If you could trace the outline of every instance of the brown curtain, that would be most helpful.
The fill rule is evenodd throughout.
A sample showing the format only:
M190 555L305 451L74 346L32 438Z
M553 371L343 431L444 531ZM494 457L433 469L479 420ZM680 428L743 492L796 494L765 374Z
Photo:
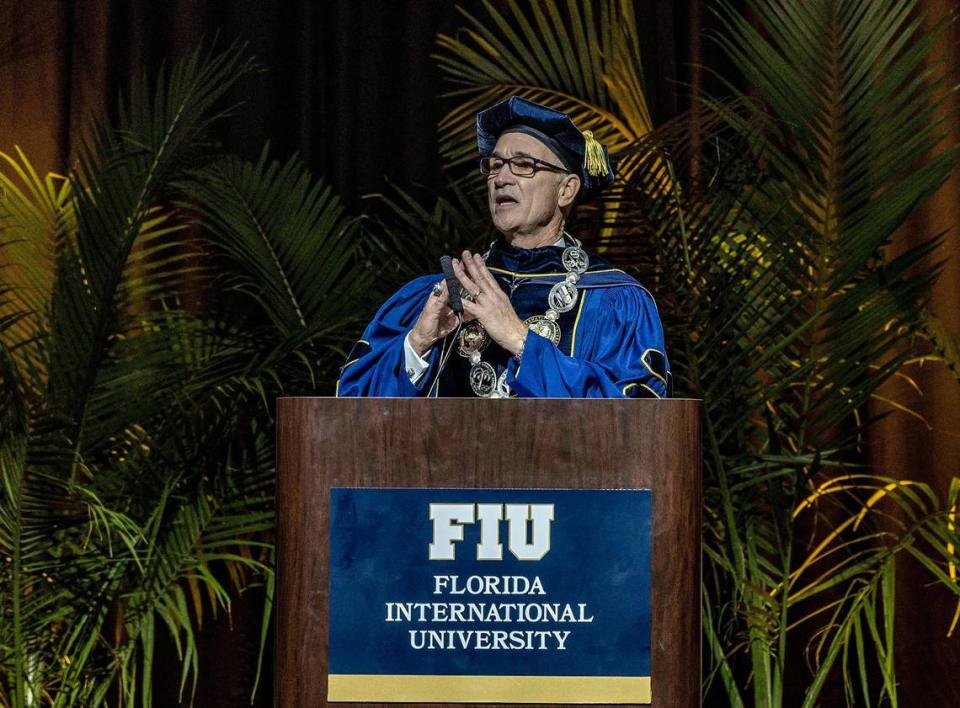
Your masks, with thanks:
M0 151L20 146L40 171L64 170L92 116L113 108L117 93L128 85L132 75L175 59L204 39L226 43L237 37L246 40L267 71L244 86L244 105L219 136L229 148L252 158L269 138L278 158L297 151L315 172L324 176L355 210L363 194L383 190L385 177L402 186L437 186L445 179L438 166L435 129L444 107L437 95L445 88L430 56L437 31L453 32L462 20L450 0L332 0L328 1L196 0L3 0L0 4ZM950 477L960 472L960 385L942 365L927 364L909 371L924 393L920 397L904 379L893 380L883 393L893 399L909 403L930 425L897 411L874 427L866 453L882 472L929 482L944 494ZM638 2L647 88L657 123L688 107L690 91L719 90L711 74L690 64L724 71L721 55L702 35L713 19L705 0L644 0ZM960 636L945 637L955 599L941 589L924 587L919 569L903 565L897 587L898 657L903 705L960 705L960 683L957 679ZM204 623L201 677L196 704L207 707L244 705L251 685L258 630L255 600L236 604L232 625L223 619ZM950 232L937 257L946 261L931 296L930 308L955 333L960 332L960 240L960 179L957 174L903 228L892 248L904 248L940 231ZM952 85L960 79L960 28L954 23L944 43ZM957 9L953 0L923 0L931 22ZM158 685L159 705L177 705L175 676L168 685ZM948 120L955 140L960 140L958 98L953 93ZM472 14L481 11L480 0L461 1ZM269 676L259 704L270 705ZM874 414L886 408L878 401Z
M436 126L442 114L439 76L429 55L437 31L454 31L459 19L448 0L385 3L374 0L356 0L319 3L307 0L266 3L259 0L103 0L88 2L65 0L3 0L0 11L0 150L20 145L39 169L62 169L69 155L73 154L92 115L115 109L117 93L127 88L135 74L155 72L163 62L171 63L204 41L224 46L237 39L247 42L264 71L243 83L240 108L218 136L232 151L255 158L268 140L273 154L283 158L297 152L316 173L323 175L352 206L358 205L361 195L384 189L384 176L399 184L438 184L443 176L437 168Z
M884 474L927 482L944 498L952 477L960 475L960 386L955 375L940 363L908 366L903 372L915 381L921 394L905 378L897 377L888 382L880 394L913 409L923 420L893 409L880 400L871 405L870 414L891 413L871 430L867 448L868 459ZM902 686L901 705L960 706L960 625L949 638L947 632L958 598L942 587L926 587L929 573L916 562L906 558L898 567L896 594L897 677ZM895 237L893 251L905 249L943 231L947 234L943 245L931 257L934 262L943 260L943 269L931 293L928 308L956 335L960 330L960 171L956 170L934 197L916 212ZM946 57L947 84L954 87L960 79L960 26L954 21L947 29L939 49ZM927 26L956 14L957 4L951 0L923 0ZM945 115L951 141L960 143L960 98L955 91L949 95Z

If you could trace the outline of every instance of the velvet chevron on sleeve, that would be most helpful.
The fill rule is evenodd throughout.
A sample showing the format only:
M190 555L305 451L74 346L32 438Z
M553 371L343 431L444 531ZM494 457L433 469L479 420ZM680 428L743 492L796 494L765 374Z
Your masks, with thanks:
M532 333L528 337L520 365L511 362L507 379L512 391L523 397L562 397L589 398L650 397L663 398L669 395L670 381L664 349L662 327L653 299L646 290L638 286L611 287L599 293L600 307L588 309L587 321L580 323L582 340L578 351L567 355L551 342Z
M404 339L415 323L434 283L438 282L440 276L424 276L408 283L390 298L380 309L351 351L342 369L336 392L337 397L412 397L426 394L426 389L421 379L419 388L412 383L405 369ZM437 352L435 348L427 357L432 369Z

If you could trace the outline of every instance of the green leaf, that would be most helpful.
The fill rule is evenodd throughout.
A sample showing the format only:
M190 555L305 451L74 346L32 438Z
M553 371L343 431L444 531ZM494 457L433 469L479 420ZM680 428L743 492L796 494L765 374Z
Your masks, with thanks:
M632 4L614 0L602 0L597 17L593 8L569 0L564 14L555 3L538 0L526 5L510 0L502 12L491 2L484 2L485 17L474 16L459 7L467 26L453 36L438 35L435 58L445 77L458 87L446 95L456 99L456 106L441 120L441 154L452 164L460 164L476 154L473 118L477 112L514 94L571 114L579 128L593 130L597 138L614 150L642 136L653 127L643 90L639 37Z

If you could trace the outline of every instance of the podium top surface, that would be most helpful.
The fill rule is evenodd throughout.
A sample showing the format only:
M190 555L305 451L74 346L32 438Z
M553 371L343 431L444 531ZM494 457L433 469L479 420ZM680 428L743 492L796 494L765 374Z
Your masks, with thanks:
M607 402L612 401L641 403L670 404L675 402L700 403L703 399L674 397L662 399L648 398L521 398L517 397L500 399L484 399L472 397L451 397L433 398L419 397L415 398L407 397L346 397L324 396L278 396L276 400L326 400L349 401L414 401L431 402L454 401L470 401L492 403L498 402L502 403L511 402L515 403L539 401L549 401L559 403L568 403L575 401Z
M291 397L278 400L278 437L281 458L292 454L325 473L334 484L342 484L362 468L361 477L372 486L394 484L399 470L416 470L408 484L469 486L491 484L617 488L639 484L650 486L665 475L673 475L699 464L701 403L694 399L499 399L495 402L476 398L363 398Z

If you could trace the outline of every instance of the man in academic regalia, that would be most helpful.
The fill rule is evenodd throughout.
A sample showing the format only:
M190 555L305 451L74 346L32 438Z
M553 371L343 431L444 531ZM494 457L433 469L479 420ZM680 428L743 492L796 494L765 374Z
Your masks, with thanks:
M465 251L452 264L464 298L463 326L451 309L445 282L439 274L420 277L402 288L384 304L350 353L337 386L337 396L624 397L665 397L670 395L671 379L660 320L652 295L632 277L582 249L578 240L565 231L565 219L577 201L592 197L615 180L606 151L588 131L580 132L566 114L517 97L512 97L476 115L481 172L486 177L489 211L499 237L484 256Z

